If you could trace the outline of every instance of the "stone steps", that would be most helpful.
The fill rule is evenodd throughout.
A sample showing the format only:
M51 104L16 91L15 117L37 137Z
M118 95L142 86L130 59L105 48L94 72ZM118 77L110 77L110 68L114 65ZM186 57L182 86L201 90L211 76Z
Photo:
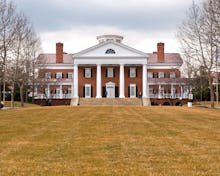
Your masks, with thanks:
M79 101L79 105L82 106L99 105L104 105L102 106L109 105L127 105L140 106L144 105L142 103L142 99L138 98L80 98Z

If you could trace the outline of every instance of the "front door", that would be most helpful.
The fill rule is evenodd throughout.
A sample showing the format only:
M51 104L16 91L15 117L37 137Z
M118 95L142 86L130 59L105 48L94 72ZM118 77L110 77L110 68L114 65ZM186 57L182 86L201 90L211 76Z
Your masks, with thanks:
M115 83L111 82L107 82L109 83L106 83L106 97L109 98L115 98Z
M136 84L130 84L130 96L131 98L135 98L136 96Z
M85 84L85 98L91 98L91 84Z

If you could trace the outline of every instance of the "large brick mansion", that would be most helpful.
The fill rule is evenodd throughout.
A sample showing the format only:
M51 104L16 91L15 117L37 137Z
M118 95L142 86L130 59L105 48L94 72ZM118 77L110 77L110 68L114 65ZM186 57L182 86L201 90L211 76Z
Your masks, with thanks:
M96 45L74 54L68 54L63 52L63 43L56 43L56 54L40 54L38 58L38 68L39 72L35 92L35 99L36 103L45 103L45 100L51 100L53 105L63 104L80 105L83 99L91 100L100 99L112 100L113 99L126 100L138 98L142 100L142 105L159 104L168 104L172 101L175 105L181 100L187 100L190 92L187 80L181 77L180 68L183 63L182 59L178 53L164 53L164 43L157 43L157 51L152 53L144 53L122 43L123 37L116 35L104 35L97 37L99 43Z

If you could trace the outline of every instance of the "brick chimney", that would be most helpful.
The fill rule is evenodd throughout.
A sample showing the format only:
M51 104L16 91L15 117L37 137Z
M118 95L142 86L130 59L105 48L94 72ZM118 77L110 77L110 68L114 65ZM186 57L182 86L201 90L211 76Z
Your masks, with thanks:
M56 63L63 63L63 43L59 43L61 42L57 43L56 44Z
M164 51L164 43L161 42L157 44L157 61L161 63L163 63L165 58Z

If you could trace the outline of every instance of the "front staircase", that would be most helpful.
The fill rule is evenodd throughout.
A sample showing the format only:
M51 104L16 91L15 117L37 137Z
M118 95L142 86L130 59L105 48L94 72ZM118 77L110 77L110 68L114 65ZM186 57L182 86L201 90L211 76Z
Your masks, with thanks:
M79 105L82 106L87 106L96 105L100 106L117 105L126 105L139 106L143 106L142 99L140 98L80 98L79 101Z

